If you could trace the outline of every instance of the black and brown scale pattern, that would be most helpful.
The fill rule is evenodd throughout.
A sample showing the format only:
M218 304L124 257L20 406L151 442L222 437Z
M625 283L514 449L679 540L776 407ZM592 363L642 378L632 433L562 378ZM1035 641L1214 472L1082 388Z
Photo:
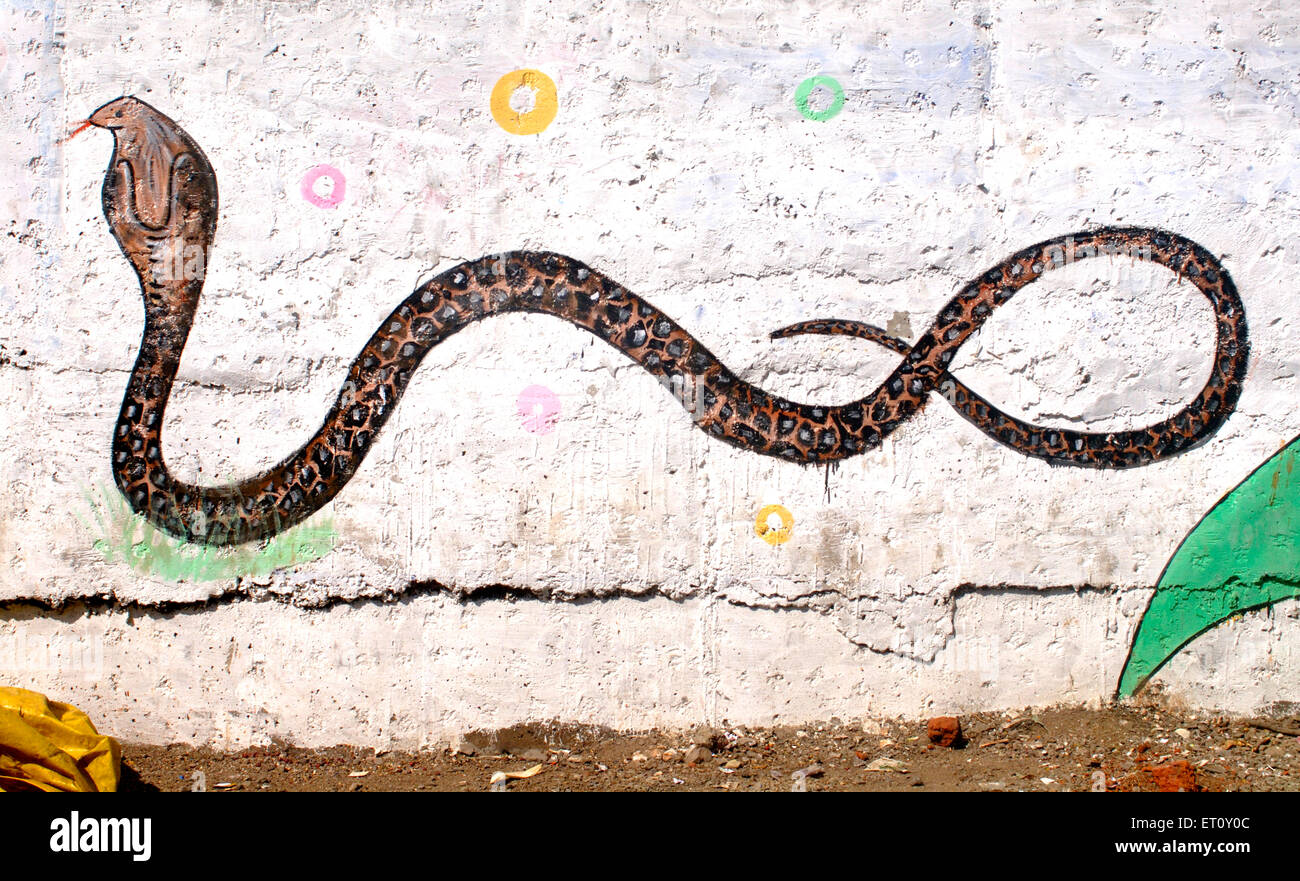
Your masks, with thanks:
M942 309L934 326L915 346L877 327L854 320L830 319L801 322L772 332L773 339L803 334L845 335L869 340L904 356L904 370L924 345L939 357L923 359L929 372L936 361L946 368L963 342L1002 304L1017 291L1051 269L1090 257L1107 256L1153 261L1189 281L1208 299L1214 311L1217 344L1209 376L1199 395L1169 419L1144 428L1104 433L1093 433L1038 426L1004 413L944 369L928 388L935 388L961 415L990 437L1024 454L1056 463L1103 468L1134 467L1183 452L1211 437L1236 407L1247 372L1249 349L1247 327L1242 303L1229 273L1211 253L1190 240L1166 231L1134 227L1112 227L1051 239L1017 253L969 284ZM897 370L885 383L892 391L901 391L904 378Z
M1025 454L1055 462L1100 467L1131 467L1180 453L1212 434L1236 406L1248 357L1245 318L1231 278L1212 255L1187 239L1154 229L1114 228L1054 239L1023 250L966 285L941 311L934 325L913 345L856 321L803 322L773 334L832 333L871 338L904 356L901 362L874 392L858 401L832 406L797 403L775 396L740 379L676 322L638 295L576 259L549 252L507 252L454 266L419 287L384 320L349 368L347 380L316 434L286 460L257 476L228 487L189 485L173 479L163 459L161 431L164 411L202 287L202 279L160 278L156 256L168 241L210 248L217 214L216 178L201 150L175 123L136 98L121 98L98 109L89 121L114 132L115 148L102 195L108 224L141 280L146 306L145 331L113 438L113 468L117 484L135 510L169 533L197 543L228 544L265 538L301 521L335 497L356 472L425 355L453 333L491 315L529 311L559 317L602 338L672 388L702 430L738 448L802 463L826 463L871 450L921 408L936 389L991 437ZM1152 260L1191 280L1213 305L1219 332L1211 377L1199 396L1171 419L1147 428L1096 435L1034 426L1001 413L952 377L947 369L960 345L1009 297L1053 267L1075 259L1116 252Z

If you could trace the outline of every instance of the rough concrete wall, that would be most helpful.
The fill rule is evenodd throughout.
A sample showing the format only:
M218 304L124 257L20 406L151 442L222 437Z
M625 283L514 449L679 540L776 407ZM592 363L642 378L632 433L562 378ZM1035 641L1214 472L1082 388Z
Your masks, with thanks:
M713 720L798 720L1104 698L1112 694L1140 617L1171 555L1214 502L1297 433L1294 285L1300 13L1235 3L1082 3L1069 13L1030 3L750 3L524 4L100 3L10 2L4 12L0 133L6 235L0 242L0 393L5 451L0 509L0 628L15 681L79 702L125 736L239 743L276 734L305 742L432 742L476 726L555 716L627 727ZM221 183L221 213L202 303L166 417L167 460L180 477L232 482L280 460L313 433L363 342L393 306L434 270L512 248L562 251L603 270L665 311L745 379L793 400L841 403L871 392L899 356L849 339L768 340L770 330L808 318L855 317L915 340L964 281L1038 240L1107 223L1163 227L1201 242L1232 271L1249 315L1252 361L1238 410L1208 443L1175 458L1120 472L1055 467L993 442L937 399L874 451L819 470L735 450L701 433L659 383L600 340L546 316L499 317L468 328L431 353L357 476L314 522L326 545L280 547L274 566L144 543L112 487L108 441L141 332L138 286L99 213L108 137L97 131L60 141L91 109L122 93L140 96L180 122L208 153ZM1204 383L1215 341L1209 306L1173 274L1149 264L1101 258L1063 268L1019 293L960 352L952 372L992 401L1032 421L1094 432L1154 423L1177 411ZM1300 606L1289 600L1236 619L1184 649L1158 678L1194 703L1243 711L1296 696ZM539 135L507 133L488 109L497 79L520 67L541 69L557 84L558 115ZM812 75L832 76L844 89L844 108L825 122L801 116L794 93ZM793 516L788 542L770 545L756 534L757 512L772 504ZM347 184L335 207L304 190L304 175L326 165ZM531 387L550 390L560 409L549 431L520 410Z

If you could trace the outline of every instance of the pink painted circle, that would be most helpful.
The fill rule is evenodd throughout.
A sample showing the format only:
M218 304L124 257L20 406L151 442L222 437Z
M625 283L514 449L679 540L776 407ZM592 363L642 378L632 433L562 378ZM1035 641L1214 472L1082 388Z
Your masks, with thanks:
M328 164L322 164L314 167L305 174L301 182L301 194L304 199L319 208L333 208L339 205L344 199L346 187L345 178L339 170ZM329 178L333 185L331 191L326 195L319 194L315 189L315 185L322 177Z
M559 397L549 388L539 385L532 385L522 390L517 399L517 412L521 419L523 428L533 434L547 434L554 430L561 409Z

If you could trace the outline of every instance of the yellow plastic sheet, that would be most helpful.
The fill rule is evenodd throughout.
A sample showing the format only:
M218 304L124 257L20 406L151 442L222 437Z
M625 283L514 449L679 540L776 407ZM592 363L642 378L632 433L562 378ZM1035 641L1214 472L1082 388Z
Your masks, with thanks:
M0 687L0 792L43 790L80 792L115 791L119 783L121 750L115 739L98 733L87 715L71 705L49 701L41 693L14 687Z

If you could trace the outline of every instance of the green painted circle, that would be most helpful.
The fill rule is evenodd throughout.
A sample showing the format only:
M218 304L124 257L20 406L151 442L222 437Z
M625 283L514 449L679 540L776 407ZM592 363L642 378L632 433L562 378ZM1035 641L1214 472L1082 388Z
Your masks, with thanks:
M838 81L829 76L817 75L806 79L797 86L795 97L795 104L801 115L810 120L821 122L827 121L837 115L845 104L844 92ZM816 111L807 102L812 92L818 87L827 88L833 95L832 101L824 110Z

